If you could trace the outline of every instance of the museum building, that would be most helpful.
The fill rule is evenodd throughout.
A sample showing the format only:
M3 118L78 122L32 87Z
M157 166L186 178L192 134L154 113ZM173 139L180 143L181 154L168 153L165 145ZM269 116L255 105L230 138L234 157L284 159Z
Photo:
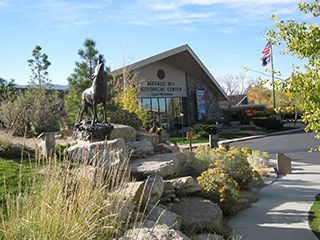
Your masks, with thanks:
M139 80L138 89L141 103L148 112L150 119L156 119L160 122L162 127L169 130L174 129L181 128L181 122L185 128L199 122L213 122L218 121L221 117L221 113L218 102L227 100L227 95L205 66L188 45L183 45L127 66L125 70L134 71L137 75ZM121 68L113 71L114 75L123 79L123 73L125 69Z

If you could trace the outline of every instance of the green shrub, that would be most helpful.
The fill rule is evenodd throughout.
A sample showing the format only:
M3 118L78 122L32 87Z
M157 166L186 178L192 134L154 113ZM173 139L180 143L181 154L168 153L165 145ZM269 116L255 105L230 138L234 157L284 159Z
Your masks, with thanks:
M236 180L239 185L240 189L249 189L251 185L252 183L253 185L253 169L247 160L247 156L248 156L245 149L244 150L240 148L232 148L224 154L222 157L214 162L214 167L222 169L226 172L235 180Z
M196 124L192 126L192 132L193 132L195 136L202 137L208 137L209 134L215 134L217 133L217 129L216 125L212 124Z
M0 141L0 157L8 159L16 159L20 160L22 156L27 159L28 158L31 156L34 156L34 151L25 147L18 145L12 144L12 143L1 140Z
M220 205L224 213L231 214L235 213L236 209L237 201L239 197L240 191L239 187L236 181L227 173L223 169L217 168L211 168L201 174L197 179L199 183L206 192L208 197Z
M120 109L116 109L118 110L108 112L108 116L110 117L112 123L124 124L127 125L131 126L136 129L140 129L142 126L142 122L136 113L130 112L126 110Z
M268 130L279 130L283 129L283 122L282 124L281 120L274 118L270 117L268 118L253 118L252 121L254 122L256 126L264 128Z
M204 145L197 147L194 151L194 159L193 163L198 171L199 174L204 171L208 169L208 168L212 163L213 165L215 161L222 158L226 153L227 150L224 148L210 148L209 146Z
M3 102L0 109L1 113L0 117L5 127L10 130L16 135L22 136L25 134L33 136L36 136L42 132L55 131L59 130L59 125L63 117L64 112L63 109L63 100L53 91L40 88L29 88L19 95L15 101L7 101Z
M248 155L247 159L251 166L255 169L264 168L268 167L269 163L269 154L266 152L258 150L253 150L251 154L249 155Z

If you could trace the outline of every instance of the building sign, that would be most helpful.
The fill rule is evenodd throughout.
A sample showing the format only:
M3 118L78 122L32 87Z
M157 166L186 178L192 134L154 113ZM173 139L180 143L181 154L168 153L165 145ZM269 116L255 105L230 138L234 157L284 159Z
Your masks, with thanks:
M198 119L200 121L205 119L206 113L206 107L205 94L204 90L197 89L196 92L197 105Z
M186 91L185 86L183 86L171 81L146 81L140 88L140 93L141 97L185 97L186 95Z
M187 93L186 80L185 73L177 69L171 67L162 63L158 63L156 64L152 64L139 69L139 75L145 80L140 84L139 93L140 97L144 98L163 97L187 97Z

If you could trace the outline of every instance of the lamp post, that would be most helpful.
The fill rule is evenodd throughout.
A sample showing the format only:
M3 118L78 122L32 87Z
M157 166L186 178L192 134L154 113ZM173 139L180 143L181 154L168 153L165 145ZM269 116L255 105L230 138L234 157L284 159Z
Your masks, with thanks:
M183 126L183 122L184 112L181 111L180 114L181 119L181 123L182 137L182 144L184 139Z

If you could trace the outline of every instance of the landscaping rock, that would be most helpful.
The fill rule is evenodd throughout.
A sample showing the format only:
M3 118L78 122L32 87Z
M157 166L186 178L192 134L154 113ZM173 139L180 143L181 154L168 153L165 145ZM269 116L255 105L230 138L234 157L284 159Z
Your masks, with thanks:
M77 140L80 140L94 142L101 141L110 140L110 136L111 132L114 128L111 124L101 123L95 123L93 126L91 120L87 121L84 120L79 123L76 124L75 127L74 135Z
M180 216L182 220L182 225L185 229L192 230L195 232L200 232L206 230L213 230L218 229L222 226L222 222L223 214L218 204L216 204L208 200L196 197L192 197L188 198L181 198L181 202L173 202L171 205L170 211L172 211Z
M144 181L130 182L127 185L127 187L121 190L120 194L131 200L133 202L138 205L140 202L145 203L148 201L151 203L157 203L162 195L163 191L163 182L162 177L158 176L154 176L149 178Z
M126 234L122 237L118 239L122 240L191 240L185 235L178 230L170 229L168 226L164 225L157 225L153 228L137 228L128 230Z
M194 178L190 176L186 176L188 177L184 177L173 179L167 180L166 179L165 184L170 184L174 187L176 195L181 196L185 196L193 194L193 193L201 191L201 187L195 178Z
M156 146L159 142L159 135L155 133L150 133L143 131L138 131L137 134L137 140L140 141L144 140L149 142L154 146Z
M114 128L112 132L111 133L111 139L114 139L123 138L125 142L134 141L136 141L137 133L137 132L133 127L125 125L117 124L112 124Z
M157 224L156 222L151 220L146 219L142 221L138 221L134 223L130 224L130 228L132 229L141 228L152 228L156 226Z
M170 144L162 143L158 143L160 144L155 145L155 150L156 152L161 154L165 153L169 153L173 152L171 147Z
M153 205L154 204L149 204L147 208L148 213L149 212L147 216L147 219L150 220L157 222L157 224L164 224L173 229L175 229L179 230L181 226L181 217L176 214L162 207Z
M210 234L200 234L196 235L191 239L196 240L224 240L223 236L216 234L212 234L208 233Z
M128 142L128 150L131 151L131 159L144 158L148 156L148 155L152 155L154 153L154 149L152 144L149 141L143 140L139 141Z
M164 190L163 183L163 178L160 176L153 176L148 178L144 181L145 185L145 192L150 198L150 203L157 203L160 199L162 195Z
M132 176L138 179L144 179L148 176L153 176L158 175L164 178L174 177L179 175L181 166L183 165L183 160L174 153L168 153L166 154L160 154L152 156L142 159L137 159L130 161L129 166L130 167Z
M117 164L123 164L126 159L127 161L126 152L126 147L125 143L123 139L117 139L113 140L95 142L91 143L86 141L79 141L74 145L68 148L67 152L69 159L74 160L72 161L87 162L88 164L92 164L96 166L103 166L105 170L108 170L110 166Z

